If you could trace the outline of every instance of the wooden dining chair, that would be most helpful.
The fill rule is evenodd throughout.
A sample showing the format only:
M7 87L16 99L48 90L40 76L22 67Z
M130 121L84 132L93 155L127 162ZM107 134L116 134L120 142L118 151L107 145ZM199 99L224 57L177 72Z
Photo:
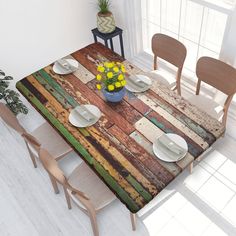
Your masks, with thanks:
M157 79L158 82L166 84L170 89L177 89L178 94L181 95L181 87L180 83L182 71L187 52L186 48L182 43L175 39L169 36L163 34L157 33L159 34L155 34L152 38L152 51L154 55L154 71L150 72L149 74L151 78ZM157 61L158 57L168 62L177 68L177 72L175 77L174 75L169 72L162 70L159 69Z
M236 69L233 67L217 59L209 57L201 57L197 63L196 69L196 73L198 80L196 91L196 95L189 98L189 102L197 106L206 111L210 115L221 121L226 127L227 116L229 107L234 95L236 92ZM223 106L222 106L211 99L204 97L199 95L201 83L202 81L222 92L227 95L227 98Z
M73 150L47 122L46 122L33 131L34 132L29 133L23 128L19 122L16 117L4 103L0 103L0 116L5 123L12 128L22 136L25 141L28 150L32 161L35 168L37 167L36 158L38 156L39 148L42 147L46 148L50 153L50 154L54 156L56 160L59 160L68 154L73 151Z
M71 198L77 206L90 217L90 219L94 235L94 236L98 236L99 232L96 217L97 213L116 199L116 197L107 187L90 169L87 164L83 162L67 177L59 166L58 163L48 151L44 149L40 149L39 153L39 157L44 167L48 174L50 179L53 184L54 191L59 192L58 188L57 183L61 184L63 188L67 204L69 209L72 209Z

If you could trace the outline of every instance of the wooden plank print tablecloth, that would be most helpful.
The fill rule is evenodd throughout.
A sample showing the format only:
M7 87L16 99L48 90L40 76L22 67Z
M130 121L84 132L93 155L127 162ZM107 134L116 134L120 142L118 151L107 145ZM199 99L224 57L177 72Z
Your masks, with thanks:
M185 168L197 158L223 134L225 128L216 120L194 106L163 85L159 85L154 81L152 88L147 92L140 94L127 93L126 97L121 103L115 104L105 102L101 93L95 89L95 77L97 64L102 61L119 61L124 63L129 74L145 73L101 44L97 43L88 46L70 55L79 62L79 70L73 74L61 76L54 73L50 65L27 77L18 82L16 87L28 100L48 121L87 163L92 169L106 184L127 207L131 212L136 213L155 197L162 190ZM152 152L152 141L163 133L175 133L183 137L188 143L189 152L184 159L176 163L166 163L157 159ZM100 120L94 126L86 128L76 128L69 123L68 118L70 111L78 105L92 103L99 107L103 114Z

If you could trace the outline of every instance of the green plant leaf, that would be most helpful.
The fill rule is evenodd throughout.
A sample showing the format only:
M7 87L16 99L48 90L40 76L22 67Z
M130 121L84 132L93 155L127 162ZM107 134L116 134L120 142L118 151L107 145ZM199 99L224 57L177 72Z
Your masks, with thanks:
M110 4L110 0L98 0L98 6L99 12L104 14L109 12Z
M0 74L1 76L5 76L5 73L1 70L0 69Z
M13 77L9 76L6 76L2 79L5 80L13 80Z
M0 101L1 99L5 100L7 107L16 115L18 115L20 113L26 114L28 113L28 109L22 102L19 98L20 96L16 91L9 89L7 89L9 85L9 80L13 80L13 77L9 76L5 76L5 73L1 70L0 71L0 76L4 76L3 78L0 78Z

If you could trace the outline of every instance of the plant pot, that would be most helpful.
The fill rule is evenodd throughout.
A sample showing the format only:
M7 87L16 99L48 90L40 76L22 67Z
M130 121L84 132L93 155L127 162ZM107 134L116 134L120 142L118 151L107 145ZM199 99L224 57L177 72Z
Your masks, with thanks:
M114 31L116 29L115 22L113 15L111 12L107 12L109 13L101 14L103 13L98 13L97 16L97 27L99 32L104 33L110 33Z
M122 89L116 92L108 92L107 90L103 89L102 90L104 96L107 101L112 102L120 102L123 98L125 96L126 90L124 86Z

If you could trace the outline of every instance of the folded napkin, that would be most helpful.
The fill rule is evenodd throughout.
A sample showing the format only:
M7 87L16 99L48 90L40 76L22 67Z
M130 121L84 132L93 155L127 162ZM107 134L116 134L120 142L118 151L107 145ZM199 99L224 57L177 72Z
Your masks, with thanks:
M174 142L165 134L163 134L158 140L160 144L172 152L178 155L182 155L186 150L185 150L180 146Z
M157 148L164 154L169 158L173 160L173 161L177 161L182 158L186 150L181 147L177 144L172 141L167 135L163 134L160 138L157 139L155 143Z
M72 65L71 65L69 61L65 59L59 59L57 62L59 65L60 66L64 69L68 71L73 71L79 69L77 68Z
M80 106L79 109L74 110L76 111L76 115L78 115L87 121L90 122L95 119L94 113L93 115L85 106Z
M129 77L129 81L133 83L135 85L141 88L143 88L149 85L150 84L148 84L144 81L139 78L138 76L134 75L133 75Z

